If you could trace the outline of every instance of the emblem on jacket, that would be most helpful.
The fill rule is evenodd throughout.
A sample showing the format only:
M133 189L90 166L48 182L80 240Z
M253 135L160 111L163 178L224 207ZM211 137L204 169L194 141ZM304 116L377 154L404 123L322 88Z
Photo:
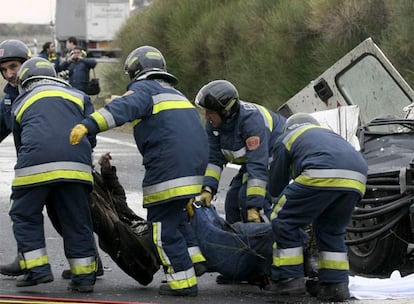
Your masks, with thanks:
M260 137L258 136L252 136L246 139L247 150L256 150L260 145Z

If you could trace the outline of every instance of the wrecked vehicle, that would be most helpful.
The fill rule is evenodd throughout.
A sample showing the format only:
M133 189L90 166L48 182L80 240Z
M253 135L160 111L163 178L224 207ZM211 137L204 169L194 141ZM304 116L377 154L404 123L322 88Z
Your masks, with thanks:
M353 216L348 228L346 242L349 247L349 257L351 272L361 274L388 275L395 269L405 272L413 272L411 261L414 256L414 147L414 112L413 108L414 92L370 37L352 50L278 109L279 113L287 117L298 112L313 113L321 123L327 125L343 136L362 152L368 164L368 176L366 193L354 210Z

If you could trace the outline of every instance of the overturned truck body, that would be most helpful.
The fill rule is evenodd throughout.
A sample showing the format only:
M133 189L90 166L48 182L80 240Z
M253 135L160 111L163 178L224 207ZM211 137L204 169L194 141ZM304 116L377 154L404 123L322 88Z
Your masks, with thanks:
M347 243L349 247L349 256L351 271L362 274L389 275L395 268L405 272L413 272L411 262L414 250L414 190L414 116L412 112L414 97L414 92L374 42L368 38L352 50L278 109L278 112L287 117L298 112L312 113L322 123L333 129L344 137L362 152L369 166L366 194L354 210L352 219L347 230Z

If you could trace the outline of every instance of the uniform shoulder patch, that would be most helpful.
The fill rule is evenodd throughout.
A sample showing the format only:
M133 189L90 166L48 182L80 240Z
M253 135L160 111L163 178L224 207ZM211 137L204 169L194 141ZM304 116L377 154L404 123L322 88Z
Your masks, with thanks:
M246 143L248 150L256 150L260 145L260 137L258 136L252 136L246 139Z

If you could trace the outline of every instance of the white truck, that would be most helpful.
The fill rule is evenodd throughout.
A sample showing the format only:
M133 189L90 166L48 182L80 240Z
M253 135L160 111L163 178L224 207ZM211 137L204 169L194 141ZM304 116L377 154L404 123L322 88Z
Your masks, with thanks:
M58 42L58 51L64 52L65 48L65 43L66 39L72 36L76 37L80 46L87 50L89 56L98 57L105 56L112 57L117 56L119 49L111 44L117 32L126 21L130 14L130 0L56 0L56 7L55 21L56 39Z
M414 91L402 77L370 37L352 50L279 108L278 112L287 117L294 113L301 112L311 113L321 122L335 122L327 125L342 135L347 134L346 129L352 128L357 139L357 145L368 164L368 177L365 195L355 208L352 219L347 229L347 242L349 250L350 268L355 273L379 275L389 275L393 270L398 269L403 272L413 272L414 249L414 105ZM337 116L323 119L323 114ZM345 111L350 108L359 110L357 111ZM351 125L355 122L356 127Z

